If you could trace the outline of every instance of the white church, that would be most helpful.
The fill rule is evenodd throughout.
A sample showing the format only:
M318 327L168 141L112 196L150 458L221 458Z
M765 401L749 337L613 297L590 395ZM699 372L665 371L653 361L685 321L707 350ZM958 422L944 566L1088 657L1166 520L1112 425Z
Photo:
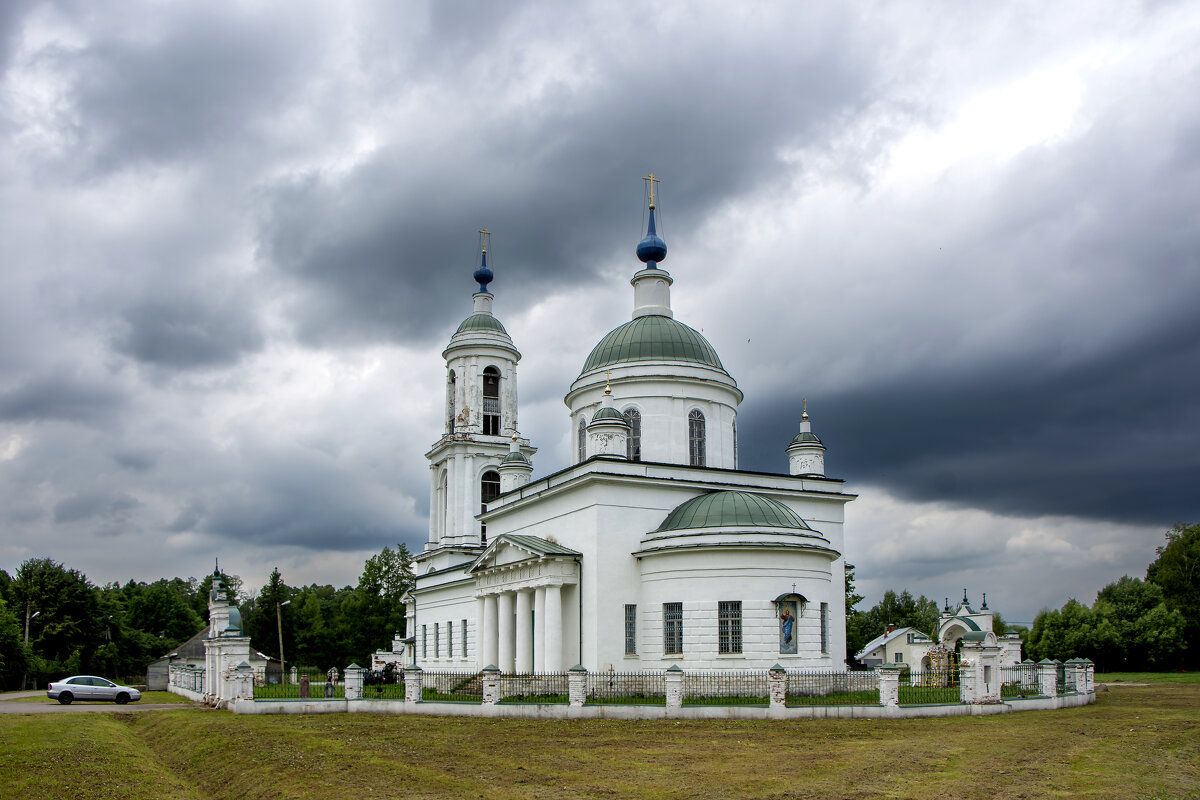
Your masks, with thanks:
M755 668L843 668L845 656L843 507L856 497L843 491L842 481L824 475L824 449L805 413L794 438L780 441L780 473L738 470L737 417L743 394L710 343L698 331L676 320L671 307L672 278L662 266L668 250L655 228L654 181L651 176L648 232L638 245L631 319L618 325L588 353L564 397L575 453L571 466L532 481L534 446L518 434L518 362L522 356L494 311L485 237L473 308L445 347L445 431L428 452L431 480L429 541L415 560L416 586L407 597L408 652L403 660L427 670L477 670L493 664L505 673L560 672L580 663L589 670Z

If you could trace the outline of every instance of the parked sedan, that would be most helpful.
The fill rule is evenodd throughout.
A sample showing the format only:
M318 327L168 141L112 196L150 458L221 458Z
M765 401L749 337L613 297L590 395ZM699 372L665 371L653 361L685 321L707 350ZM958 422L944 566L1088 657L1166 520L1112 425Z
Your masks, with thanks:
M140 691L130 687L118 685L104 678L92 676L74 676L48 685L47 696L51 699L56 699L62 704L70 704L73 700L104 701L113 701L119 705L142 699Z

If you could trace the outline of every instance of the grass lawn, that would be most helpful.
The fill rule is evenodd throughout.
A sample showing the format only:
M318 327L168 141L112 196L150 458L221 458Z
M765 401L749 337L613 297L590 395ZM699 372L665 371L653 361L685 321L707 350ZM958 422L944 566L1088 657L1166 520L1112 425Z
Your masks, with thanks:
M1175 683L1200 684L1200 672L1112 672L1110 673L1095 673L1095 683Z
M128 712L0 715L0 797L41 798L347 798L630 798L805 798L1103 798L1175 800L1200 797L1200 686L1174 683L1100 693L1095 705L1077 709L980 717L913 720L701 721L510 720L365 715L243 717L195 707L142 713Z
M192 703L187 698L165 691L147 691L142 693L142 699L136 703L147 704L179 704L184 705ZM20 696L20 693L13 692L0 694L0 702L6 701L15 702L34 702L43 701L57 705L57 701L46 697L43 690L38 697L33 698Z

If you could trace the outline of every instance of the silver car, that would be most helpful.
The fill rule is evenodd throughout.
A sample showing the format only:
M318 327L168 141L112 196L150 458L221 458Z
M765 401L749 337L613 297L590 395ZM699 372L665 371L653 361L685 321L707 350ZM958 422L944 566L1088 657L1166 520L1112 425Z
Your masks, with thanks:
M90 701L113 701L118 704L141 700L141 692L131 687L118 685L104 678L92 676L74 676L48 685L47 696L51 699L56 699L62 704L70 704L73 700Z

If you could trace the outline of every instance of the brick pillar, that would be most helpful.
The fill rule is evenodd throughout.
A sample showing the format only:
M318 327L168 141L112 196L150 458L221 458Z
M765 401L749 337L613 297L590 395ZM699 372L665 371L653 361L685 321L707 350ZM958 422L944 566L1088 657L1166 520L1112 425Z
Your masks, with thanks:
M1057 696L1057 662L1049 659L1044 659L1037 664L1038 670L1038 679L1039 695L1052 697Z
M252 700L254 683L253 676L253 669L248 662L244 661L237 666L232 679L232 698L236 700Z
M672 665L666 672L665 678L666 686L666 705L667 709L678 709L682 707L683 695L683 686L684 672L676 665Z
M982 682L981 668L976 648L971 647L972 643L964 643L961 652L962 657L959 663L960 701L965 704L975 704L981 702L983 693L980 686Z
M364 670L356 664L353 663L344 670L345 680L344 695L346 700L357 700L362 699L363 691L363 676Z
M769 669L770 700L769 707L772 710L782 709L786 707L787 677L787 673L784 667L777 663Z
M311 699L311 690L310 677L306 674L299 676L298 687L298 697L301 699Z
M1094 693L1095 689L1094 678L1094 663L1090 661L1090 659L1085 658L1083 659L1085 670L1085 691L1088 693Z
M884 664L877 668L877 672L879 683L879 691L880 705L886 708L898 708L899 702L899 685L900 669L898 665L892 664Z
M568 671L569 701L569 705L575 707L581 707L586 703L587 681L587 670L581 665L577 664Z
M412 703L420 702L423 697L423 672L421 668L417 666L410 666L405 668L403 676L405 691L405 702Z
M481 676L483 685L482 698L483 705L494 705L500 701L500 670L494 665L489 665L482 670Z

